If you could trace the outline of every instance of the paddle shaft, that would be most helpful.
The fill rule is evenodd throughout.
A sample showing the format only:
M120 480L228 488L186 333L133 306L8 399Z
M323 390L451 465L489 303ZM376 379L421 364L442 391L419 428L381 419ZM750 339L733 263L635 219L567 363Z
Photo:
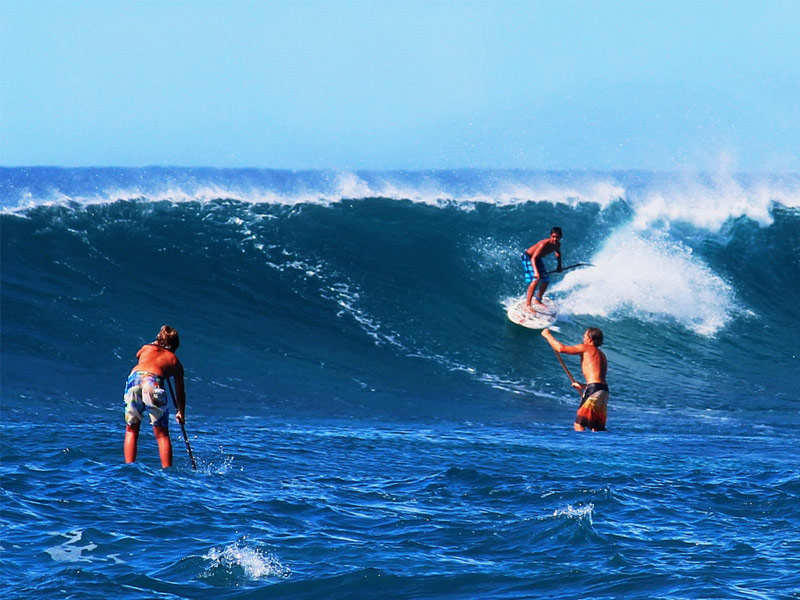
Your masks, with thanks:
M594 266L590 263L577 263L564 267L562 267L561 272L583 266ZM552 271L546 271L542 274L556 274L560 272L557 269Z
M576 383L576 381L561 357L559 352L554 349L553 350L563 369L570 380L571 383ZM578 394L582 396L581 390L577 388L573 388L578 392Z
M182 435L193 469L196 470L197 468L196 462L188 439L184 424L181 422L179 422L180 428L181 426ZM174 405L177 411L179 410L177 402L177 397L173 388L171 380L167 377L167 382L170 392L172 396Z

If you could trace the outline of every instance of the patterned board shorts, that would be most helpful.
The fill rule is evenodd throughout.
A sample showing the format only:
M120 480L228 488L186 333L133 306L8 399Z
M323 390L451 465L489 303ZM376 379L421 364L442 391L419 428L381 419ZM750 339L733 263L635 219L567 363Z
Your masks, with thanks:
M609 393L607 385L593 383L588 385L584 393L582 401L575 418L575 423L589 429L600 431L606 430L607 412L607 405L609 397Z
M530 258L527 253L522 253L522 260L525 278L525 283L531 283L536 277ZM539 281L542 282L549 282L550 280L549 275L547 275L542 260L539 258L536 259L536 264L540 274Z
M134 371L128 378L124 392L125 412L125 420L127 425L135 425L142 422L146 411L149 415L151 425L159 427L168 427L169 419L169 409L166 392L163 386L163 379L153 373L142 371Z

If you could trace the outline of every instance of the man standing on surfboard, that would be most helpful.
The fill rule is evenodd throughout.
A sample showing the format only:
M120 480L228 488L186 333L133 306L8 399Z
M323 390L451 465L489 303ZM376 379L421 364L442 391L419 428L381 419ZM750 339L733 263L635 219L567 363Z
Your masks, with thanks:
M572 381L571 385L581 392L581 403L578 409L574 423L574 429L579 432L588 429L595 431L602 431L606 430L607 406L609 391L606 378L607 374L607 359L605 355L599 348L603 342L603 332L598 328L591 327L586 330L581 344L567 346L556 340L547 327L540 333L557 353L574 354L581 354L581 366L587 384L582 384L574 380L561 359L562 365Z
M554 252L557 259L557 272L562 272L561 241L563 237L561 227L552 227L549 238L541 240L529 248L523 253L522 260L525 276L525 281L529 284L526 297L525 310L533 312L532 302L538 283L539 289L534 302L537 306L545 307L542 299L550 280L541 258Z

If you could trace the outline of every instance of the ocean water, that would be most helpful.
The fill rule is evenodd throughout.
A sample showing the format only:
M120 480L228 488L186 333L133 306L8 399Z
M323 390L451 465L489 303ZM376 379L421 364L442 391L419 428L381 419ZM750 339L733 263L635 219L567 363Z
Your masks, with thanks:
M5 598L413 599L590 598L800 598L800 341L800 174L471 171L341 173L171 168L116 169L2 168L0 172L0 359L0 574ZM575 344L588 325L605 332L611 394L607 433L572 432L578 398L547 343L536 332L510 324L502 306L524 290L518 254L557 224L564 229L564 263L591 262L594 266L554 276L549 292L561 308L556 337ZM180 357L187 369L187 432L199 469L192 470L178 427L171 427L176 467L161 470L151 429L142 427L137 464L123 465L123 384L138 351L166 322L181 331ZM564 357L573 374L581 372L576 357Z

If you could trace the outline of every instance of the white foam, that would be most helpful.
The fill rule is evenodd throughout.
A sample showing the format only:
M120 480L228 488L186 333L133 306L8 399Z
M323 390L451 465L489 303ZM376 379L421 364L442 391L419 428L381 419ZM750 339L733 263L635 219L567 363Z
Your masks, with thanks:
M576 507L569 505L565 508L555 510L552 515L554 517L565 517L578 520L586 518L591 522L592 516L594 509L594 505L590 503L586 505L580 505Z
M791 208L800 207L800 178L795 174L754 177L735 176L723 170L714 175L648 174L645 185L624 174L603 173L487 172L450 172L440 171L355 173L350 171L287 172L273 181L265 171L262 180L243 177L241 183L216 182L214 171L198 175L190 169L175 169L165 173L144 171L141 185L122 187L112 184L82 194L68 195L54 187L38 198L26 190L20 190L18 198L2 198L3 212L16 212L34 207L69 204L90 205L132 200L151 202L209 202L225 198L246 203L291 206L313 204L330 206L346 200L380 197L439 207L453 206L472 211L478 203L505 206L539 202L572 206L587 202L605 208L617 200L626 200L634 210L634 225L643 230L653 223L685 222L716 231L729 219L745 216L765 226L772 222L771 209L775 203ZM217 176L221 179L232 175L224 170Z
M261 549L249 547L243 541L239 541L221 548L213 548L203 558L212 562L203 576L210 577L218 568L230 572L240 568L249 580L256 580L271 577L286 578L290 576L290 570L279 562L273 555Z
M97 548L96 544L90 542L82 546L78 545L82 538L83 532L80 530L76 530L66 533L53 534L68 539L62 544L46 549L45 552L49 554L54 561L61 562L92 562L99 559L95 557L85 556L84 552L90 553Z
M342 201L378 197L440 207L454 205L471 211L478 202L503 206L537 202L573 205L584 202L597 203L603 207L625 196L625 189L609 176L583 176L567 183L555 182L552 176L539 173L500 174L489 171L476 178L447 172L379 172L360 175L353 172L316 172L312 178L302 173L293 174L289 187L281 189L285 182L245 182L240 185L195 180L189 171L177 170L161 180L158 173L153 173L148 185L121 187L110 184L106 187L82 194L69 195L53 187L42 197L34 197L30 192L22 191L18 199L3 199L3 211L10 212L34 207L69 204L92 205L122 201L141 200L149 202L206 202L225 199L257 204L272 204L292 206L303 204L333 205ZM212 180L213 173L204 177Z
M732 287L695 256L691 249L663 234L638 231L634 225L618 230L609 237L602 248L590 261L596 266L569 272L551 288L553 293L564 296L558 300L562 313L606 317L629 316L647 321L675 322L701 335L711 336L724 327L736 315L744 312L737 302Z
M795 177L787 178L784 182L770 181L765 177L746 184L727 173L721 172L704 178L694 175L677 176L668 183L660 182L633 200L634 215L633 224L642 231L656 224L666 224L681 222L714 232L718 232L728 220L743 217L749 218L763 226L773 223L772 208L776 203L788 208L800 208L800 181Z
M624 187L612 181L604 179L589 181L580 186L575 184L561 185L550 183L535 184L529 183L503 182L489 195L479 195L467 199L471 201L480 201L503 206L521 204L531 202L545 202L553 204L563 204L573 206L582 203L594 203L605 209L610 203L625 197L626 193Z
M362 179L353 173L343 172L336 175L336 191L334 195L343 198L354 199L359 198L374 197L381 194L374 190Z

